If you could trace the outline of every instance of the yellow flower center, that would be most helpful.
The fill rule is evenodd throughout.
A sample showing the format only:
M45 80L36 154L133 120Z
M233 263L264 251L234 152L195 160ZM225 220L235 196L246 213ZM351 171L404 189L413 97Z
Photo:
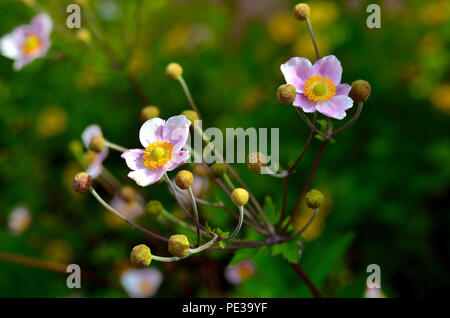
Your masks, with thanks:
M316 76L311 76L304 84L304 94L308 99L320 102L327 100L334 96L336 93L336 88L333 81L331 81L327 75L324 79L320 74Z
M171 160L172 156L173 145L166 141L162 142L154 142L149 145L144 152L143 159L143 165L151 169L155 169L164 165Z
M27 55L33 55L37 53L40 50L41 46L41 41L39 37L37 35L31 34L32 35L28 35L25 40L22 49L24 54Z

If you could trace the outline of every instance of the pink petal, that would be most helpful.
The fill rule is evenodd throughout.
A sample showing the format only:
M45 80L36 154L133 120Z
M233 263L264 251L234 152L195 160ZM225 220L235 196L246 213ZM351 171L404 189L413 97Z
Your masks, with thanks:
M324 77L328 76L334 83L336 85L340 83L342 74L342 67L340 62L334 55L330 55L322 58L316 62L313 66L314 75L321 75Z
M84 145L88 150L92 139L97 136L102 136L102 132L99 126L94 124L95 125L89 125L83 132L81 137Z
M17 41L17 37L13 34L7 34L0 39L0 50L1 54L8 58L12 59L16 59L21 57L22 54L20 50L20 42Z
M348 95L351 89L351 86L348 84L338 84L336 88L336 95Z
M179 116L170 117L167 121L164 126L163 133L163 139L170 142L174 147L174 151L180 150L186 143L187 139L189 135L189 128L191 124L190 120L189 120L183 115L177 115Z
M34 33L38 34L45 38L48 38L53 26L52 24L52 20L48 14L42 13L43 14L39 14L32 19L31 24L31 32Z
M171 171L177 168L186 162L190 157L190 152L188 151L180 151L177 153L173 154L173 158L172 159L165 167L165 168L167 171Z
M329 100L319 103L316 108L319 112L327 116L337 119L343 119L346 115L345 111L353 106L353 101L350 97L343 95L336 95Z
M105 148L103 151L96 155L95 159L94 160L88 167L86 171L92 178L96 178L100 174L102 170L102 166L103 162L106 158L108 156L109 152L108 148Z
M164 125L164 120L163 120L159 118L154 118L147 120L141 127L139 134L139 138L141 143L144 148L147 148L149 144L150 144L156 141L161 141L162 139L162 133Z
M308 99L305 95L297 93L296 97L293 103L294 106L299 107L305 112L308 113L312 113L316 111L316 106L318 102Z
M311 62L307 58L293 57L284 64L281 65L280 69L284 76L287 83L292 85L296 87L297 91L301 93L303 89L304 83L309 77L313 75L313 71Z
M125 152L120 156L124 159L125 159L127 165L131 170L135 170L144 169L145 167L143 163L143 158L144 150L140 149L132 149Z
M164 173L165 173L165 170L162 166L161 168L153 169L146 168L133 171L128 174L128 178L129 177L135 181L139 186L147 186L151 184L155 183L160 180Z

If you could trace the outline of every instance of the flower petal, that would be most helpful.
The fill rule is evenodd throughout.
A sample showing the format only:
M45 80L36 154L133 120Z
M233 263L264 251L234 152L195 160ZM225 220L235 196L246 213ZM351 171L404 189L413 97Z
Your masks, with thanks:
M177 153L173 154L172 160L165 166L165 168L167 171L171 171L177 168L186 162L190 157L190 152L188 151L180 151Z
M135 170L144 169L145 167L143 163L143 160L144 150L140 149L130 149L122 154L121 157L125 160L127 165L131 170Z
M7 34L0 39L0 50L1 54L8 58L13 59L17 59L21 57L21 53L19 48L20 44L20 42L18 42L17 38L18 37L13 34Z
M340 84L342 73L342 67L340 61L333 55L329 55L319 60L313 65L314 75L321 75L324 77L328 76L334 83L336 85Z
M340 84L336 86L336 95L348 95L351 89L351 86L348 84Z
M318 102L308 99L305 95L301 94L297 94L295 99L293 103L294 106L299 107L305 112L308 113L312 113L316 111L316 106L318 103Z
M287 83L295 86L298 92L302 92L304 83L309 77L313 75L313 70L311 62L307 58L293 57L284 64L281 65L280 69L284 76Z
M81 136L84 145L88 150L92 139L97 136L102 136L102 132L99 126L95 124L91 125L89 125L83 132Z
M174 116L169 118L166 122L163 131L163 139L170 142L174 147L174 151L180 150L186 143L187 139L189 135L189 128L191 124L190 120L189 120L183 115Z
M129 177L135 181L138 185L143 187L155 183L160 180L164 173L165 173L165 170L162 166L161 168L153 169L143 168L145 169L140 169L133 171L132 171L128 174L128 178Z
M164 120L163 120L159 118L154 118L147 120L141 127L139 134L139 138L141 143L144 148L148 148L146 147L153 142L162 140L162 133L164 125Z
M47 38L51 32L53 26L52 21L49 15L45 13L41 13L34 17L31 22L31 30L29 30L33 33L36 33L42 36Z
M316 108L319 112L327 116L337 119L343 119L346 115L345 111L353 106L353 101L350 97L343 95L338 95L331 98L330 100L319 103Z

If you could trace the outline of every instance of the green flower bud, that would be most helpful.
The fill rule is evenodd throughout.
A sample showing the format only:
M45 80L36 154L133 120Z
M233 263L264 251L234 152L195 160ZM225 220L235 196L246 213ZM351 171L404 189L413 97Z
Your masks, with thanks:
M371 86L368 81L362 80L355 80L351 85L351 89L349 95L355 102L365 102L368 98L370 96L371 90Z
M80 172L74 177L73 184L73 188L75 192L82 194L86 193L90 189L91 185L91 176L84 172Z
M255 152L248 155L247 160L247 166L250 171L257 174L261 173L261 168L267 166L267 161L268 163L267 157L263 154L259 152Z
M304 3L298 3L294 8L293 13L295 17L296 18L301 21L303 21L310 17L310 6Z
M308 207L314 209L318 208L323 204L324 200L324 195L319 191L315 189L310 190L305 196L306 203Z
M177 63L172 63L168 64L165 70L165 76L171 80L178 80L179 78L182 74L183 70L181 66Z
M236 188L232 193L231 195L231 199L233 203L237 206L244 206L248 201L249 197L249 193L244 189L240 188Z
M120 195L125 201L130 202L136 199L136 192L134 188L130 186L124 186L120 191Z
M193 175L190 171L184 170L182 170L177 173L175 180L176 185L181 189L188 189L193 183L194 179Z
M93 137L90 143L89 148L90 150L98 153L103 151L105 149L104 138L104 137L100 135Z
M296 89L293 85L289 84L282 84L277 90L277 100L282 104L290 104L294 102L296 95Z
M214 163L211 167L211 173L214 178L221 178L226 172L226 165L222 163Z
M149 266L151 262L152 258L152 256L150 248L144 244L142 244L135 246L131 251L130 256L130 260L132 264L136 266L141 267Z
M181 114L185 116L185 117L191 121L191 122L193 126L195 121L200 119L198 113L192 110L186 110L181 113Z
M150 214L153 217L157 217L163 212L164 208L161 202L157 200L152 200L148 202L146 206L146 212Z
M90 32L87 28L80 28L75 34L75 38L82 43L87 44L91 42L92 38L92 36Z
M158 117L160 113L160 110L155 106L150 105L143 108L142 107L141 114L141 121L144 122L150 119Z
M168 247L169 252L173 255L179 257L184 257L188 255L190 250L190 244L187 237L186 236L181 234L176 234L178 235L173 235L169 238Z

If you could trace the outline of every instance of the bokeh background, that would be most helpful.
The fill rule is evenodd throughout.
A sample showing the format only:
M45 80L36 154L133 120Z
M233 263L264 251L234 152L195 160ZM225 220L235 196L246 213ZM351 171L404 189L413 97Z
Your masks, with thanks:
M156 254L167 255L166 246L159 242L149 242L143 234L119 222L90 196L80 196L72 191L72 178L81 168L75 157L82 131L90 124L98 123L109 140L130 147L139 146L140 112L145 103L158 105L163 119L190 108L178 84L164 77L164 67L174 60L183 65L185 78L202 113L204 127L280 127L281 163L285 168L297 156L308 135L308 129L292 107L280 105L275 98L276 88L284 82L278 66L294 55L316 60L306 25L295 20L290 13L296 1L264 0L177 0L93 0L85 1L97 30L120 61L119 65L112 64L97 40L84 46L65 25L67 1L36 1L51 14L55 27L52 46L46 58L36 61L19 72L13 72L11 60L0 57L0 250L62 264L77 263L90 274L83 277L81 289L67 289L64 274L0 260L0 297L127 297L134 294L122 284L124 273L130 274L129 251L135 244L148 243ZM446 295L450 286L449 235L450 146L449 133L450 98L449 45L450 40L449 3L444 0L397 0L369 1L381 5L381 29L367 29L366 24L368 2L363 0L334 1L310 0L312 22L321 55L335 54L344 67L343 81L349 83L362 77L372 84L372 94L359 121L327 148L312 185L326 193L326 206L305 236L307 241L299 263L327 297L363 297L368 264L380 264L383 292L388 297L420 297ZM149 279L138 279L133 288L135 293L153 297L216 296L277 297L311 297L303 283L281 256L257 255L234 270L237 281L225 276L232 252L210 252L173 264L152 263ZM235 166L260 201L273 202L275 212L281 207L282 181L251 174L243 163ZM5 0L0 2L0 34L7 34L17 25L27 23L37 13L19 1ZM291 181L288 203L292 207L304 183L320 144L316 139ZM169 212L182 216L164 184L138 189L146 200L160 200ZM128 170L118 153L112 151L104 165L125 185L135 185L126 176ZM142 214L136 222L166 236L174 234L174 225ZM230 229L234 223L222 210L202 207L202 213L209 222ZM198 174L208 199L229 202L199 169L191 166ZM18 228L12 229L10 214L17 208L29 210L30 218L19 219ZM139 98L129 81L130 76L140 83L148 99ZM309 214L305 209L295 224L302 224ZM113 195L99 185L100 191L110 201ZM89 26L84 16L83 27Z

